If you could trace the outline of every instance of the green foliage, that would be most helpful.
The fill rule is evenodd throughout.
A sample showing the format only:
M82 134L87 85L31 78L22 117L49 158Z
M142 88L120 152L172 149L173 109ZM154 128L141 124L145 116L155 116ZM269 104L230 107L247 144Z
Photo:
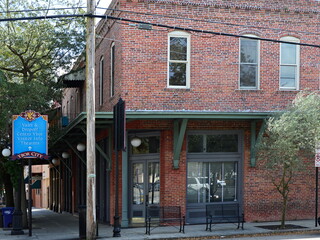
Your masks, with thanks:
M20 114L23 111L31 109L43 114L52 108L52 101L60 101L62 96L61 87L57 80L59 74L69 69L76 59L83 51L85 47L85 18L57 18L55 19L31 20L0 22L0 149L3 149L10 140L12 115ZM58 6L61 7L74 7L72 1L66 0L0 0L0 19L13 18L32 17L52 15L69 15L82 13L80 9L75 8L64 10L47 10ZM1 157L0 164L2 167L0 170L8 172L13 178L13 183L16 183L17 169L20 166L15 162L10 162Z
M17 189L19 181L18 180L21 173L21 165L19 164L15 161L6 161L4 164L5 169L7 173L9 173L11 177L11 181L14 187L15 188Z
M15 21L1 22L0 25L0 140L5 141L7 136L10 132L11 116L15 114L19 114L24 111L30 109L43 113L51 109L52 101L58 101L62 98L61 86L57 81L58 74L70 68L77 56L83 52L85 45L85 18L58 18L55 19ZM59 4L59 6L72 7L71 1L37 0L30 1L20 0L0 0L0 18L16 18L41 16L62 14L69 15L81 12L79 9L55 10L47 10L35 11L35 10L52 8L52 4Z
M11 81L22 82L38 81L39 82L49 82L57 80L53 78L57 75L58 70L69 69L73 61L72 60L82 52L84 48L84 32L85 26L83 18L57 18L57 19L14 21L2 22L0 25L0 69L6 72L7 76ZM74 14L75 10L35 11L16 11L19 10L36 10L48 8L53 1L48 0L46 1L35 0L31 1L7 0L0 0L0 11L8 13L2 14L1 18L11 18L32 17L62 14ZM64 6L68 6L66 1ZM63 4L61 0L59 4Z
M290 184L294 176L294 172L299 171L304 167L303 160L311 157L314 162L315 147L317 142L319 142L320 132L320 94L313 92L301 92L296 97L292 104L285 112L277 114L268 120L265 134L258 148L258 158L266 160L266 164L265 165L268 170L268 174L277 190L281 195L283 199L282 221L281 224L284 228L286 210L289 191L290 193Z

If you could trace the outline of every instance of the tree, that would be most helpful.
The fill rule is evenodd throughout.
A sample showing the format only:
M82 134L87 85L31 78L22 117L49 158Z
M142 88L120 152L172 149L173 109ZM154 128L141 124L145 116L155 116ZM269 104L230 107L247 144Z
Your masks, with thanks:
M7 21L0 22L0 149L2 149L9 143L11 130L11 116L22 112L29 109L34 110L43 114L47 111L51 109L53 100L59 101L61 97L61 86L57 81L58 74L69 69L75 58L83 52L85 45L85 36L84 38L85 25L84 18L59 18L55 19ZM77 7L66 1L44 0L34 0L30 1L22 0L0 0L0 19L13 18L31 17L62 14L69 15L81 12L78 8L72 8L57 10L50 10L55 3L65 7ZM14 168L11 163L1 156L0 159L0 170L2 171L0 175L0 183L7 179L3 179L9 173L13 182L16 175ZM6 192L11 192L7 188Z
M258 157L265 160L269 175L273 184L281 195L282 201L281 228L285 228L286 212L290 189L290 185L293 181L294 173L300 170L304 167L303 162L306 160L314 159L316 142L319 142L320 132L320 95L314 92L310 93L304 92L297 95L291 106L287 110L272 117L267 122L267 126L266 131L258 148Z

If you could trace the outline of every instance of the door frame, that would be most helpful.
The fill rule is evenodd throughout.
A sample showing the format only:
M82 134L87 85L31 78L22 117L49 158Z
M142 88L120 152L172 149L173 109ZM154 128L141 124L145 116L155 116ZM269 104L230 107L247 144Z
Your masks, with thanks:
M208 135L213 134L238 134L238 152L229 152L221 153L223 152L211 153L187 153L187 171L188 171L188 162L237 162L238 173L237 176L237 189L238 195L237 202L239 203L240 211L242 211L243 207L243 175L244 153L244 130L210 130L206 131L202 130L192 130L187 132L187 136L194 134L204 134ZM207 203L187 203L187 188L186 191L186 221L189 223L205 223L205 207ZM225 204L228 204L228 202L221 202ZM186 179L188 174L186 171Z
M144 177L148 176L148 163L151 162L155 162L159 163L159 176L161 176L160 157L160 150L159 153L139 154L132 154L132 148L131 144L128 144L128 163L129 161L128 168L128 215L129 221L131 224L135 224L135 222L133 222L133 183L132 179L133 175L132 168L134 163L143 163L144 165ZM129 140L133 137L158 137L160 138L160 132L146 132L144 133L140 133L128 134L128 138ZM144 194L144 201L141 207L142 213L141 221L142 219L144 225L145 218L145 214L146 200L145 202L146 191ZM161 145L161 144L160 140L159 138L159 149ZM146 187L143 188L146 189Z

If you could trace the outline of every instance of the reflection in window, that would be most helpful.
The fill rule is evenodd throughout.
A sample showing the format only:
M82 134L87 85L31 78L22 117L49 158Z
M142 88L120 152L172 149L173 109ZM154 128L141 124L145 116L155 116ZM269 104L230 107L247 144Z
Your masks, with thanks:
M149 204L159 204L160 200L160 180L159 167L159 163L155 163L151 162L152 163L148 163L148 175L149 173L148 180L149 180L148 185L148 198Z
M176 31L169 34L169 42L168 65L168 87L189 87L189 74L190 62L189 58L190 58L189 54L190 48L190 38L188 33Z
M144 203L144 180L143 168L143 164L139 163L135 164L133 164L133 204L135 204L139 205Z
M238 166L238 162L188 162L187 187L187 203L199 203L220 202L224 202L237 201L237 184L238 180L237 178Z
M225 135L207 135L207 148L206 146L207 152L237 152L238 150L238 135L236 134L231 135L227 135L223 134Z
M280 88L285 89L298 89L299 66L299 46L293 44L281 43L280 48L281 53L280 54ZM299 40L295 38L291 37L285 37L281 39L282 41L295 42L299 42Z
M204 134L206 135L189 135L188 138L188 152L190 153L213 152L238 152L238 135L236 134L220 134L208 135Z
M202 135L189 135L188 138L188 152L203 152L204 148L203 144L203 140L204 136Z
M259 42L258 40L242 38L240 40L240 88L250 88L257 89L258 87L259 65Z

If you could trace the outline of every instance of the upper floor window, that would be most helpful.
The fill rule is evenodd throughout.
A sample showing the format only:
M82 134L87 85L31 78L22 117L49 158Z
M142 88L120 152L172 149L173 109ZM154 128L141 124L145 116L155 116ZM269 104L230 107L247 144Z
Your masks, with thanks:
M292 44L288 43L281 43L280 46L280 89L296 90L299 89L299 55L300 49L299 45ZM300 42L299 39L292 37L287 36L289 37L285 37L281 38L281 41L291 42L298 43Z
M103 92L104 92L103 88L104 82L103 84L104 80L104 59L102 56L99 63L99 105L102 105L103 103Z
M173 88L190 88L190 36L187 32L175 31L169 34L168 45L168 87Z
M259 52L260 44L259 40L244 38L240 38L240 88L243 89L258 89L259 87L259 67L260 63L259 58ZM245 36L255 37L257 37L253 35L247 35Z
M111 46L110 57L111 55L110 60L110 95L111 97L114 96L114 86L115 70L115 45L113 42Z

